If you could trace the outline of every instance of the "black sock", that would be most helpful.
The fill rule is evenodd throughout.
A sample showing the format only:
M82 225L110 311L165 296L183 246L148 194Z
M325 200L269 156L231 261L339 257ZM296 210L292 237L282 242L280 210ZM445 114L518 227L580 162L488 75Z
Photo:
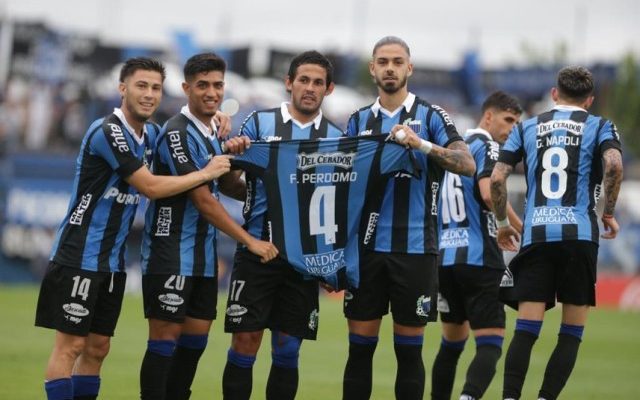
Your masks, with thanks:
M171 357L175 346L175 342L166 340L149 340L147 349L142 364L140 372L140 378L141 400L164 400L167 377L171 361Z
M547 365L541 390L540 389L539 396L547 400L555 400L565 385L572 371L576 361L578 351L581 341L578 337L568 334L559 333L558 338L558 342L551 356Z
M446 339L442 338L441 346L433 364L431 380L432 387L431 392L431 400L450 400L455 377L457 364L464 347L466 340L454 342L447 341Z
M425 371L422 356L422 336L405 336L394 334L394 348L398 366L395 385L395 394L397 399L410 400L419 400L423 398L425 381Z
M199 360L205 349L203 348L195 349L178 345L172 358L169 374L170 379L167 381L166 394L166 399L177 400L188 400L191 393L190 388L195 375Z
M349 334L349 354L344 373L343 386L343 400L369 400L372 389L372 360L377 345L378 337L369 337L353 334Z
M496 372L496 365L501 355L502 351L501 347L491 344L484 344L478 346L474 357L468 368L466 376L466 381L462 393L473 397L479 399L483 396L487 388L491 382Z
M266 400L293 400L296 395L298 387L298 380L299 376L298 372L298 368L286 368L277 366L272 364L268 379L266 391Z
M508 398L519 399L529 364L532 348L538 337L533 333L521 330L516 330L507 352L505 360L503 391L503 398Z
M252 390L252 368L256 358L257 357L240 354L231 349L228 352L228 359L224 370L222 387L223 389L223 399L228 400L249 400Z

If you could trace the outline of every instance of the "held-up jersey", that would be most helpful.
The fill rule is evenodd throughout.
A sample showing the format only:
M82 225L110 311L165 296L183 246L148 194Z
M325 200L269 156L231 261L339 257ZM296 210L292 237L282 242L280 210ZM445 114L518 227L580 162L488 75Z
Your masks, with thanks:
M244 135L253 141L263 141L267 142L296 139L314 139L336 137L340 137L344 134L338 127L320 114L315 121L301 126L294 122L287 110L285 102L281 107L251 113L244 122L240 129L240 135ZM253 237L263 240L269 240L267 223L269 219L267 209L266 195L262 181L249 171L245 176L247 191L243 214L245 221L244 227Z
M256 142L242 155L232 160L232 164L256 175L262 179L267 196L271 239L283 258L304 275L318 277L337 289L346 288L345 275L350 286L359 287L358 261L359 231L368 234L361 223L362 210L367 199L383 189L389 175L398 171L415 172L412 154L403 147L393 143L385 143L385 138L381 134L360 138L340 138L298 141L287 141L264 143Z
M481 129L474 129L466 132L465 140L476 163L476 173L474 177L461 176L447 171L444 175L438 209L439 209L438 220L440 253L439 262L442 267L450 267L457 264L464 264L474 266L504 269L505 265L502 254L497 244L496 235L497 231L494 214L488 208L482 199L477 181L483 178L489 178L498 159L499 153L499 144L492 139L489 133Z
M187 191L167 198L151 201L146 212L142 248L142 269L144 274L173 274L187 276L197 276L212 277L216 275L217 267L216 240L217 230L203 217L190 199ZM204 135L194 122L181 112L167 121L158 138L154 159L154 173L161 175L184 175L204 168L212 157L222 153L221 147L216 135ZM218 197L217 184L212 181L207 184L213 196Z
M516 125L500 153L499 161L515 166L520 160L524 161L525 175L527 187L522 246L526 246L530 244L566 240L584 240L598 243L599 231L595 207L601 191L601 183L603 176L601 154L608 148L620 149L620 139L613 123L599 116L592 115L577 107L569 106L557 106L553 109Z
M125 271L126 242L140 198L139 192L124 180L144 165L151 162L151 146L159 129L154 123L145 123L143 138L138 138L125 120L121 110L115 109L113 114L93 122L84 136L76 163L76 170L72 193L67 213L58 230L51 254L50 259L58 264L90 271L113 272Z
M384 196L371 209L375 210L366 217L373 223L377 220L377 227L373 235L364 238L367 248L381 252L392 252L418 254L438 254L437 231L437 202L443 169L421 152L413 151L418 166L422 171L419 179L413 178L409 175L400 173L388 181ZM453 141L462 140L448 114L440 107L426 102L410 93L401 108L390 114L382 109L378 101L353 113L349 120L346 132L347 136L358 136L383 133L387 135L395 124L410 125L420 137L445 148Z

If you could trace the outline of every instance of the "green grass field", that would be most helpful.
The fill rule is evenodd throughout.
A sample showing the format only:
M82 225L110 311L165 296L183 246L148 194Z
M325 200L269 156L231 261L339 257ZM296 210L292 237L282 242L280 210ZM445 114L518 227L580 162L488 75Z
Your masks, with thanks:
M611 400L640 398L640 314L605 310L595 310L591 313L577 363L572 376L562 394L561 399L604 399ZM34 312L37 296L37 287L0 286L0 399L43 399L44 395L42 382L44 370L53 340L53 331L33 327ZM341 380L347 353L346 326L339 301L323 298L321 305L320 331L317 342L304 342L302 350L298 399L307 400L339 399L341 395ZM141 296L127 295L117 331L112 343L112 350L103 368L101 398L110 400L138 398L138 370L145 349L147 330L142 314ZM194 383L192 399L221 399L221 378L230 337L222 332L221 324L214 324L214 329ZM527 380L525 384L523 399L535 399L547 359L555 343L560 313L556 311L549 311L540 339L534 348ZM374 363L374 380L373 399L393 399L393 385L395 373L395 363L389 322L386 317ZM253 399L264 399L264 390L270 362L269 342L265 341L254 370ZM427 374L426 398L428 398L431 365L440 339L439 324L431 324L427 329L424 357ZM467 343L467 348L460 362L454 393L459 394L473 347L473 343ZM501 391L503 365L501 361L495 378L486 395L485 399L498 399ZM512 333L515 314L509 313L505 349ZM221 293L218 312L223 313L225 298Z

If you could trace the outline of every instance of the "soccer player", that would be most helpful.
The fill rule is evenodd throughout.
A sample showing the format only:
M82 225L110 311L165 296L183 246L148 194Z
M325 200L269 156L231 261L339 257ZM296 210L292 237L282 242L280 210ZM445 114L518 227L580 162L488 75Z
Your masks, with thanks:
M360 286L344 292L344 311L349 326L349 354L344 373L343 399L368 399L371 393L372 379L372 359L377 344L380 324L390 305L393 317L394 347L398 365L394 392L398 399L422 399L425 379L422 351L424 327L429 320L435 320L436 313L431 311L431 302L437 297L437 198L443 169L459 174L470 176L475 172L475 165L467 146L459 135L449 115L440 107L424 101L408 91L407 82L413 71L408 44L398 37L389 36L381 39L374 46L369 70L378 88L378 99L371 105L364 107L352 114L347 127L347 135L389 134L393 136L402 129L403 134L396 137L396 141L413 149L422 172L419 180L406 174L399 174L388 183L382 200L372 199L372 212L365 217L369 221L363 243L366 249L360 258Z
M496 240L495 220L492 210L490 187L490 176L499 154L499 146L504 143L515 123L519 120L522 110L516 99L499 90L487 97L482 106L482 115L477 128L468 130L464 138L476 162L476 174L472 177L465 177L449 172L445 173L441 193L438 218L440 255L438 311L441 317L443 334L440 348L433 365L431 396L432 400L450 400L457 363L472 328L476 343L476 353L468 368L465 382L460 400L481 399L494 376L497 362L502 352L505 322L504 306L498 299L499 287L505 267L503 257ZM508 205L508 218L519 233L522 223L516 213Z
M599 231L595 209L600 194L604 191L605 203L601 219L605 230L602 239L615 239L619 229L614 213L623 173L620 139L613 122L587 112L593 101L594 79L585 67L565 67L558 72L557 85L550 92L556 105L553 109L516 125L502 149L491 177L491 195L498 227L497 243L505 250L515 251L516 247L512 240L518 234L506 215L507 179L516 164L524 159L527 193L521 249L509 266L513 276L512 287L501 291L501 298L518 310L515 332L505 359L503 395L504 399L519 399L525 378L532 348L540 332L545 310L554 306L556 299L562 303L562 319L557 344L548 362L539 395L540 400L555 400L567 381L575 363L589 308L595 305L595 289Z
M144 311L149 324L149 341L140 372L141 399L188 399L199 359L207 345L209 329L216 316L217 296L217 276L216 227L244 245L264 263L278 255L274 244L253 238L230 217L217 199L219 186L213 181L177 195L151 202L146 213L142 252ZM225 61L213 52L193 55L185 64L183 90L189 101L178 114L169 119L158 137L154 160L154 172L163 175L184 175L201 169L212 156L223 153L216 134L216 126L211 122L224 96ZM242 182L225 180L223 175L218 181L221 191L232 197L243 198L245 189Z
M95 399L99 391L101 366L108 352L121 307L125 284L125 244L141 194L151 199L170 196L206 183L228 171L230 166L227 156L216 157L202 169L181 177L163 177L152 175L148 169L150 146L158 130L157 126L147 121L160 104L165 71L162 63L146 58L132 58L125 62L120 72L119 92L122 98L121 106L111 114L92 123L84 137L78 157L73 192L67 214L58 231L47 270L41 286L36 315L36 325L56 330L55 343L46 369L45 388L49 400L70 399Z
M295 398L298 385L298 360L299 350L303 339L315 340L318 326L318 282L313 279L306 279L290 265L278 258L264 266L242 246L236 252L230 283L225 322L225 331L233 334L223 378L223 393L226 400L249 399L252 389L252 368L266 328L272 330L272 364L267 385L266 398L282 400ZM296 56L291 62L285 82L286 89L290 94L290 102L283 103L277 108L253 112L242 125L240 134L256 141L342 137L342 131L324 116L320 108L324 98L333 92L333 66L325 56L315 51L307 51ZM244 213L246 228L253 237L268 240L272 234L267 207L266 193L262 181L247 173L247 192ZM240 152L234 138L226 143L231 152Z

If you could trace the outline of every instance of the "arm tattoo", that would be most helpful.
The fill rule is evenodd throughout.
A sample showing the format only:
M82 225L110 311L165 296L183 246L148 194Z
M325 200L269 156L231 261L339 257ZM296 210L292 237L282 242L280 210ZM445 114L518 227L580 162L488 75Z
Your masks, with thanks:
M446 148L434 145L432 150L429 156L439 164L443 168L451 172L462 175L471 176L475 173L475 163L466 144L462 141L456 141L449 144L450 145Z
M603 186L605 197L604 214L613 215L614 213L617 200L623 175L623 168L621 154L617 149L610 148L603 153L604 165L604 173Z
M491 176L491 196L495 215L498 220L502 220L506 218L507 214L506 206L507 202L507 189L506 182L508 177L512 171L513 167L502 162L497 162Z

